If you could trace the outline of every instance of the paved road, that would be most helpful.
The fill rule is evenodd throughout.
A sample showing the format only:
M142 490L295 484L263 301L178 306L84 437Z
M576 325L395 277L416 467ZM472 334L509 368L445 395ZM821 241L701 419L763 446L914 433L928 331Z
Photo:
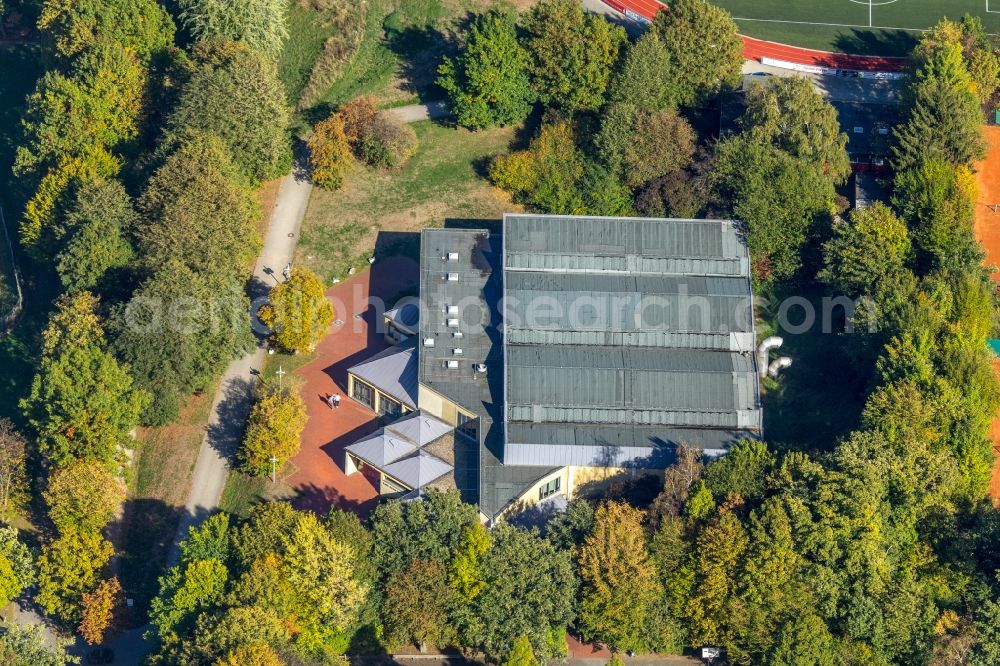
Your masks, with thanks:
M877 103L889 103L898 102L900 94L906 84L906 80L843 77L814 74L762 64L754 60L746 60L742 70L744 75L751 74L785 77L798 76L810 79L819 92L829 99L835 101L847 101Z

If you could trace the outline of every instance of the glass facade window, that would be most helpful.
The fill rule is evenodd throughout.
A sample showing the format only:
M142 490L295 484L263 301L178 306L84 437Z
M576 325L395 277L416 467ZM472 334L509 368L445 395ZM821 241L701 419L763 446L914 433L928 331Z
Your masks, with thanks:
M539 501L559 492L561 485L561 477L557 477L540 487L539 492Z
M456 430L461 433L469 437L477 442L479 437L478 433L479 423L478 417L473 416L469 416L459 411L457 417Z
M402 411L402 407L400 403L387 397L384 395L380 395L378 403L378 414L383 417L394 418L399 416Z
M372 387L358 380L353 380L351 388L352 392L351 397L361 403L374 410L374 391Z

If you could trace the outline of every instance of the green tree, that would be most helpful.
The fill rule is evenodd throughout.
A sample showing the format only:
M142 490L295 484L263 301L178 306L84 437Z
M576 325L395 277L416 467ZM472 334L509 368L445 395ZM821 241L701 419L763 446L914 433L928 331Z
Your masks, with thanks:
M791 620L782 627L777 647L769 662L775 666L833 666L838 663L836 644L825 622L815 613L805 613Z
M276 460L274 464L278 469L298 453L300 446L300 436L308 418L304 402L296 390L269 388L265 387L257 397L251 409L239 454L242 469L249 474L257 476L270 474L273 456Z
M102 146L109 149L136 136L146 82L145 70L122 46L110 43L88 51L75 61L67 76L56 70L49 71L39 80L35 92L28 97L26 110L22 123L26 139L18 147L15 168L17 174L24 175L57 165L64 159L83 156L91 147Z
M738 135L719 142L717 149L717 165L712 177L716 201L731 206L732 216L746 224L750 254L754 261L754 271L757 278L765 281L788 278L797 271L801 263L801 248L819 220L829 215L835 194L832 181L818 173L802 160L772 146L758 143L746 135Z
M287 19L288 5L281 0L252 0L236 4L223 0L179 0L180 20L197 40L209 40L219 38L244 42L251 48L277 60L281 54L284 42L288 38Z
M35 567L31 553L26 545L19 540L17 528L8 526L0 526L0 604L5 606L17 597L35 581Z
M550 638L552 633L562 630L572 620L576 582L569 553L557 551L551 543L534 532L527 532L501 522L492 532L493 546L484 558L482 568L486 585L469 607L474 620L464 630L465 644L480 648L493 658L502 659L507 657L516 638L520 636L527 636L535 654L542 660L554 656L555 650Z
M41 608L49 615L69 625L76 626L82 619L84 594L92 592L98 585L100 573L113 555L113 546L98 533L83 533L69 531L45 546L38 560L38 592L35 599Z
M974 176L966 167L955 167L942 160L930 159L919 162L914 168L897 173L893 202L903 218L909 223L919 253L917 262L922 268L945 266L953 268L972 265L978 261L980 251L972 233L976 187Z
M143 423L162 425L177 417L182 396L197 390L209 390L231 360L252 349L255 341L246 315L251 307L244 288L245 280L206 275L194 271L179 258L169 258L138 289L129 303L114 310L110 325L115 334L114 347L118 355L129 363L137 384L154 397L142 415Z
M104 277L111 270L127 267L133 258L133 250L128 238L138 224L138 216L124 187L116 180L85 183L77 193L73 208L67 211L64 221L66 230L62 236L68 241L56 258L56 268L63 286L70 292L94 288L101 284Z
M27 441L10 420L5 418L0 418L0 517L8 521L18 513L28 499L29 490L25 464L27 445Z
M743 61L742 42L737 33L737 27L728 12L712 4L698 0L677 0L671 3L669 11L658 12L652 27L658 32L669 56L669 75L677 103L684 105L701 104L724 90L736 88L740 82Z
M326 297L323 281L308 268L295 268L290 278L272 289L269 297L270 303L263 308L260 313L261 320L272 329L275 342L283 348L297 353L312 351L321 339L326 335L334 317L333 306Z
M214 559L192 561L184 566L174 566L160 580L160 588L158 596L152 600L149 613L150 620L161 643L170 644L190 632L198 614L201 610L213 607L222 597L228 577L228 571L222 563Z
M676 92L673 88L673 78L670 72L670 55L658 32L654 30L646 31L634 44L628 47L619 69L612 78L608 90L608 98L610 102L625 103L630 104L641 110L649 112L657 112L676 105Z
M878 201L873 207L853 210L848 221L836 221L833 226L833 237L823 245L824 265L818 276L820 280L852 297L874 293L884 282L893 280L905 266L911 251L911 243L907 227L888 206Z
M728 642L725 630L732 619L732 609L738 582L737 566L747 546L746 532L738 517L730 510L721 510L698 536L695 546L695 583L692 595L684 611L687 617L691 644L696 646L705 645L716 645L723 641Z
M354 158L351 146L345 132L345 124L341 114L337 113L317 123L307 141L313 181L318 186L332 190L340 189L346 176L354 166Z
M169 260L181 261L194 272L201 273L214 280L243 279L260 248L261 242L256 226L261 213L249 185L240 173L223 141L211 134L192 132L152 175L139 203L145 221L137 231L142 263L150 273L161 271Z
M107 468L106 464L97 460L82 460L74 462L60 469L53 470L49 477L48 486L43 495L49 510L49 517L62 535L71 531L88 532L99 532L111 522L125 498L125 490L122 484Z
M774 77L774 81L753 83L746 92L747 111L740 121L744 132L748 132L753 140L760 143L768 143L812 165L814 169L829 176L837 183L843 183L851 173L846 148L847 137L841 130L836 110L815 88L811 80L804 77Z
M58 220L70 205L78 188L87 182L104 180L114 177L120 170L122 162L100 146L86 148L82 156L64 158L43 176L32 198L27 202L19 228L19 236L22 245L29 254L38 260L50 261L59 247L56 235L63 229Z
M967 165L985 155L986 146L982 131L982 116L976 94L966 85L955 86L939 78L931 77L917 83L912 92L913 99L906 122L896 128L895 133L896 145L893 149L893 164L898 173L918 166L921 161L940 160L954 166Z
M200 43L194 49L194 65L188 82L180 93L177 105L167 121L167 135L164 145L169 148L184 140L187 133L193 130L214 134L221 138L244 174L256 182L282 176L290 170L292 161L290 139L288 131L289 115L284 86L278 78L276 64L243 43L214 40Z
M583 154L576 145L572 126L566 120L552 124L543 124L538 134L531 142L528 149L497 157L490 163L489 176L496 185L511 192L519 199L542 212L554 214L580 214L585 206L578 187L585 170Z
M5 623L0 626L0 662L8 666L65 666L69 664L79 664L81 660L66 653L66 648L70 641L65 639L58 639L53 647L46 639L42 626L38 625L23 626L15 623Z
M571 111L579 109L596 109L602 105L609 80L620 49L627 39L624 29L611 24L601 15L584 11L580 0L544 0L533 7L525 22L528 38L526 47L532 58L530 69L533 85L541 101L548 105Z
M538 661L535 656L531 643L527 636L518 636L514 641L513 645L507 657L503 662L503 666L538 666Z
M438 69L438 84L448 93L451 109L460 125L475 129L516 124L529 115L534 97L528 74L530 56L517 39L514 14L507 12L492 11L478 18L471 27L462 53L454 59L446 57Z
M225 513L217 513L207 518L201 525L189 527L188 533L184 540L180 542L181 562L186 564L200 560L214 559L224 563L228 561L230 548L229 515Z
M61 0L44 0L39 25L54 41L56 50L61 56L68 57L77 55L100 44L118 44L128 51L137 55L141 61L148 62L152 56L172 47L175 27L166 9L154 0L80 0L73 2L65 2Z
M137 425L139 415L150 399L147 393L134 387L128 368L119 364L106 348L103 331L96 311L97 299L87 291L61 297L44 333L41 358L29 395L19 403L29 423L37 433L39 448L52 466L64 466L77 458L111 462L122 448L130 446L130 431Z
M447 646L452 639L453 631L449 623L450 592L448 587L446 570L441 563L433 560L414 559L406 569L391 576L386 586L383 613L388 643L393 646L417 644L423 652L426 645Z
M650 113L641 112L637 115L632 136L624 151L625 173L625 183L633 188L652 179L686 167L691 163L695 147L695 135L691 125L673 110Z
M643 513L627 504L608 502L597 509L592 530L576 554L582 585L579 624L585 637L598 639L614 650L641 651L649 647L646 642L646 631L651 610L662 594L655 568L649 557L645 528L643 524Z
M258 504L251 509L249 518L235 530L232 545L234 554L242 567L247 570L254 562L270 555L283 553L284 535L290 533L298 518L298 514L289 504L282 502L270 502Z
M393 502L378 505L371 519L373 549L372 558L375 569L384 581L391 575L406 568L413 559L434 560L446 565L451 559L453 554L462 542L468 530L479 521L477 507L463 503L457 491L443 492L431 490L426 492L423 501L404 503Z

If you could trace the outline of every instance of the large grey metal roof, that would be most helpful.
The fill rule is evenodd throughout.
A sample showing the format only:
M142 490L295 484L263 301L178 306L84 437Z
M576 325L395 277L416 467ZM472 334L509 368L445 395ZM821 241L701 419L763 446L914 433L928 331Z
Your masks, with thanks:
M731 221L507 215L504 221L505 436L504 463L522 465L641 465L660 468L680 438L703 449L723 450L732 442L760 431L761 416L755 358L749 255L737 224Z
M546 270L643 274L745 275L749 267L748 252L735 222L720 220L662 220L642 218L615 218L508 214L504 216L505 270Z
M348 372L374 386L412 409L417 408L418 382L418 355L415 349L415 341L410 340L401 344L387 349L348 369Z

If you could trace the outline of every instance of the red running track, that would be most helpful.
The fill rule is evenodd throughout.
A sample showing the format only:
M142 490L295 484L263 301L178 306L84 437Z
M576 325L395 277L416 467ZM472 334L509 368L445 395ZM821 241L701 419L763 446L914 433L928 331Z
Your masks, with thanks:
M746 59L760 60L763 56L792 63L840 69L868 71L901 71L906 63L903 58L841 54L810 49L757 39L741 35L744 45L743 54ZM602 0L608 5L620 12L630 11L652 21L658 11L667 9L659 0Z

